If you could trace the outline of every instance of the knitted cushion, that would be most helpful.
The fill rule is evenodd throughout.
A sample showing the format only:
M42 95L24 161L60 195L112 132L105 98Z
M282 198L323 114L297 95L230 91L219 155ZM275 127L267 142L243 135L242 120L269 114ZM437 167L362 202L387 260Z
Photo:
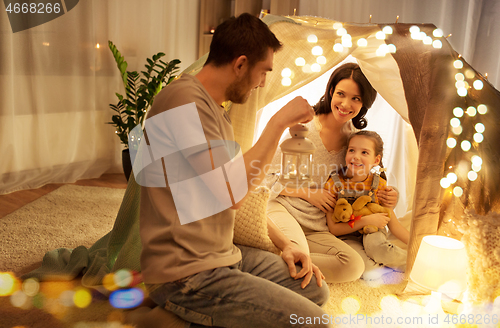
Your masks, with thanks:
M257 248L265 250L279 255L281 252L272 242L268 235L267 222L267 204L270 194L270 190L266 187L261 186L247 196L247 198L236 213L234 231L234 243Z

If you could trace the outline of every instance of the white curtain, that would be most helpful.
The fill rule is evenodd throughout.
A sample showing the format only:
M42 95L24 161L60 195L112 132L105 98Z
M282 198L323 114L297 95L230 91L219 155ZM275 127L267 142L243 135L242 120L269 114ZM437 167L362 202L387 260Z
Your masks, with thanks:
M117 103L115 92L124 94L121 78L108 46L108 39L114 43L128 62L128 70L143 70L147 58L158 52L164 52L167 60L181 59L181 71L197 59L199 0L81 0L76 6L61 17L24 31L13 33L6 13L0 15L0 195L18 190L36 188L48 183L74 182L79 179L98 177L105 172L121 172L121 146L112 126L104 123L111 121L112 112L108 103Z

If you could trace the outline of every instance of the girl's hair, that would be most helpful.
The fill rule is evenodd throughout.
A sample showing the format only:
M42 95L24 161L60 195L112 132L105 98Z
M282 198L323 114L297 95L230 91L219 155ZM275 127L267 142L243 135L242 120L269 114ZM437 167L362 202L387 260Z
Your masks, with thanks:
M339 82L344 79L353 79L357 84L360 90L363 105L357 116L352 119L352 122L355 128L362 129L367 126L367 121L364 117L368 110L372 105L375 100L377 93L368 81L357 63L347 63L338 67L332 74L327 85L325 93L321 98L317 104L313 107L316 115L331 113L331 104L333 91Z
M382 139L379 134L373 131L363 130L352 134L348 137L347 144L348 145L353 137L358 136L363 136L373 141L374 145L374 148L375 156L381 155L379 164L380 168L383 168L382 160L384 143ZM380 174L380 175L383 179L387 181L386 175L384 171L383 170Z

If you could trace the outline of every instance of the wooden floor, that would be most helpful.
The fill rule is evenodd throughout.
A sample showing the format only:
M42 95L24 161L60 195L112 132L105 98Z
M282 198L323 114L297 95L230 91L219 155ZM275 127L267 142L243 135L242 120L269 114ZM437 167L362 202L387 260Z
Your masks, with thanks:
M65 184L49 184L37 189L25 190L19 191L4 195L0 195L0 219L27 204L60 187ZM100 177L101 178L80 180L71 184L85 186L92 186L112 188L118 188L125 189L127 185L127 181L123 173L119 174L105 174Z

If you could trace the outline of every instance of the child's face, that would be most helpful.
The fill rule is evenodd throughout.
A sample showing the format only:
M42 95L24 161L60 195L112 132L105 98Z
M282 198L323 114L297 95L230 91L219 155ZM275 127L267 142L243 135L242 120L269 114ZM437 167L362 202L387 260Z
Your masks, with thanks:
M349 78L341 80L336 86L332 93L331 109L335 119L340 123L344 123L350 120L356 116L361 109L363 105L361 95L358 84L353 80Z
M347 172L348 176L357 177L365 177L370 173L371 168L379 164L381 159L381 155L375 155L375 142L366 136L355 136L350 140L345 159L347 166Z

